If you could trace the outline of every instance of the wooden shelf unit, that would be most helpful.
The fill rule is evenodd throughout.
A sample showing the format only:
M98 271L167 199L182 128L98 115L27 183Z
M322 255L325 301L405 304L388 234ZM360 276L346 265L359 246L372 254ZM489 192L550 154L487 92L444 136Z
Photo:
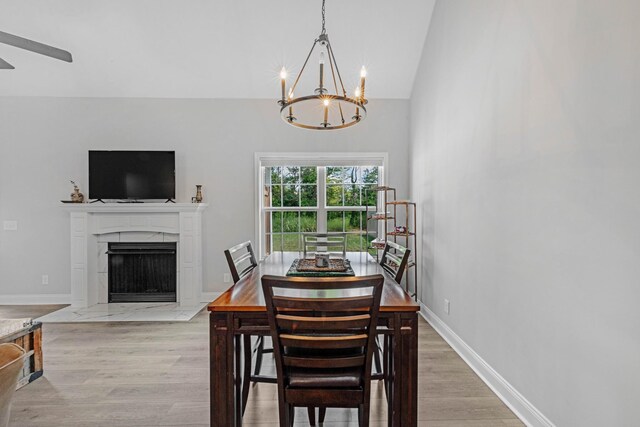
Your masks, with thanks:
M417 244L416 233L417 221L416 217L417 211L416 203L406 200L397 200L395 188L387 186L378 186L366 191L376 191L376 205L373 211L368 205L366 209L366 235L374 234L376 238L370 243L379 242L385 242L390 239L410 249L412 253L406 267L404 289L417 301ZM381 248L369 243L368 250L375 250L377 260L379 260L380 251L384 251L384 246ZM404 222L400 223L397 216L400 212L404 212ZM375 221L375 228L370 232L369 221ZM413 289L411 289L409 276L413 276ZM405 231L396 231L398 226L403 226ZM379 221L384 221L383 226L379 225ZM407 270L413 269L413 275Z

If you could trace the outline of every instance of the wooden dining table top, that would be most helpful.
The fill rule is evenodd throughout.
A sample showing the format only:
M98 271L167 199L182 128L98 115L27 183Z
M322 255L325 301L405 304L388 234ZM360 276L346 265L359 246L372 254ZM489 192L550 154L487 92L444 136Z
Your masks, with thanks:
M208 305L208 311L217 312L266 312L266 306L260 279L264 275L284 276L296 258L302 258L302 252L274 252L259 263L254 270L227 290L214 301ZM382 274L385 278L380 307L380 312L396 312L401 311L414 312L419 310L419 306L391 277L387 275L379 264L366 252L347 252L346 257L350 262L356 276L364 276ZM343 291L346 296L352 296L350 292L359 292L356 290Z

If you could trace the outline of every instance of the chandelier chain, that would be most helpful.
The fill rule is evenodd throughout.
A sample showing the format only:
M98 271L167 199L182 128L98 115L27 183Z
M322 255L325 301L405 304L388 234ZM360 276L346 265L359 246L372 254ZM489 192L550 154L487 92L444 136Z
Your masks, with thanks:
M325 0L323 0L322 5L322 30L321 34L325 34L326 33L325 24Z

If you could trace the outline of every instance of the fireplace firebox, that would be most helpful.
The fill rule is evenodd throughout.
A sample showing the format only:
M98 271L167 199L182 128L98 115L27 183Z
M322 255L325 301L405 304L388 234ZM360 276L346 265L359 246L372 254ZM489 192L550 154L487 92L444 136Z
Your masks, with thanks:
M109 303L128 302L176 302L177 269L176 242L118 243L113 242L108 244L108 299Z

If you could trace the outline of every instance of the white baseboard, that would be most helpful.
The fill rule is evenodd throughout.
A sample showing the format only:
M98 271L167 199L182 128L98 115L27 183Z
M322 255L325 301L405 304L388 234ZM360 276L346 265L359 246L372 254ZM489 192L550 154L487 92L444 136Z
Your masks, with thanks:
M0 295L0 305L36 305L59 304L71 304L71 294L13 294L11 295Z
M434 313L422 303L420 303L421 308L420 313L425 319L445 340L504 403L519 417L522 422L531 427L555 427L555 425L546 417L494 369L485 361Z
M217 298L223 293L221 292L202 292L201 295L200 302L204 302L209 303L213 301Z
M0 305L35 305L58 304L71 304L71 294L13 294L11 295L0 295ZM223 292L202 292L201 295L200 302L211 302L217 298Z

